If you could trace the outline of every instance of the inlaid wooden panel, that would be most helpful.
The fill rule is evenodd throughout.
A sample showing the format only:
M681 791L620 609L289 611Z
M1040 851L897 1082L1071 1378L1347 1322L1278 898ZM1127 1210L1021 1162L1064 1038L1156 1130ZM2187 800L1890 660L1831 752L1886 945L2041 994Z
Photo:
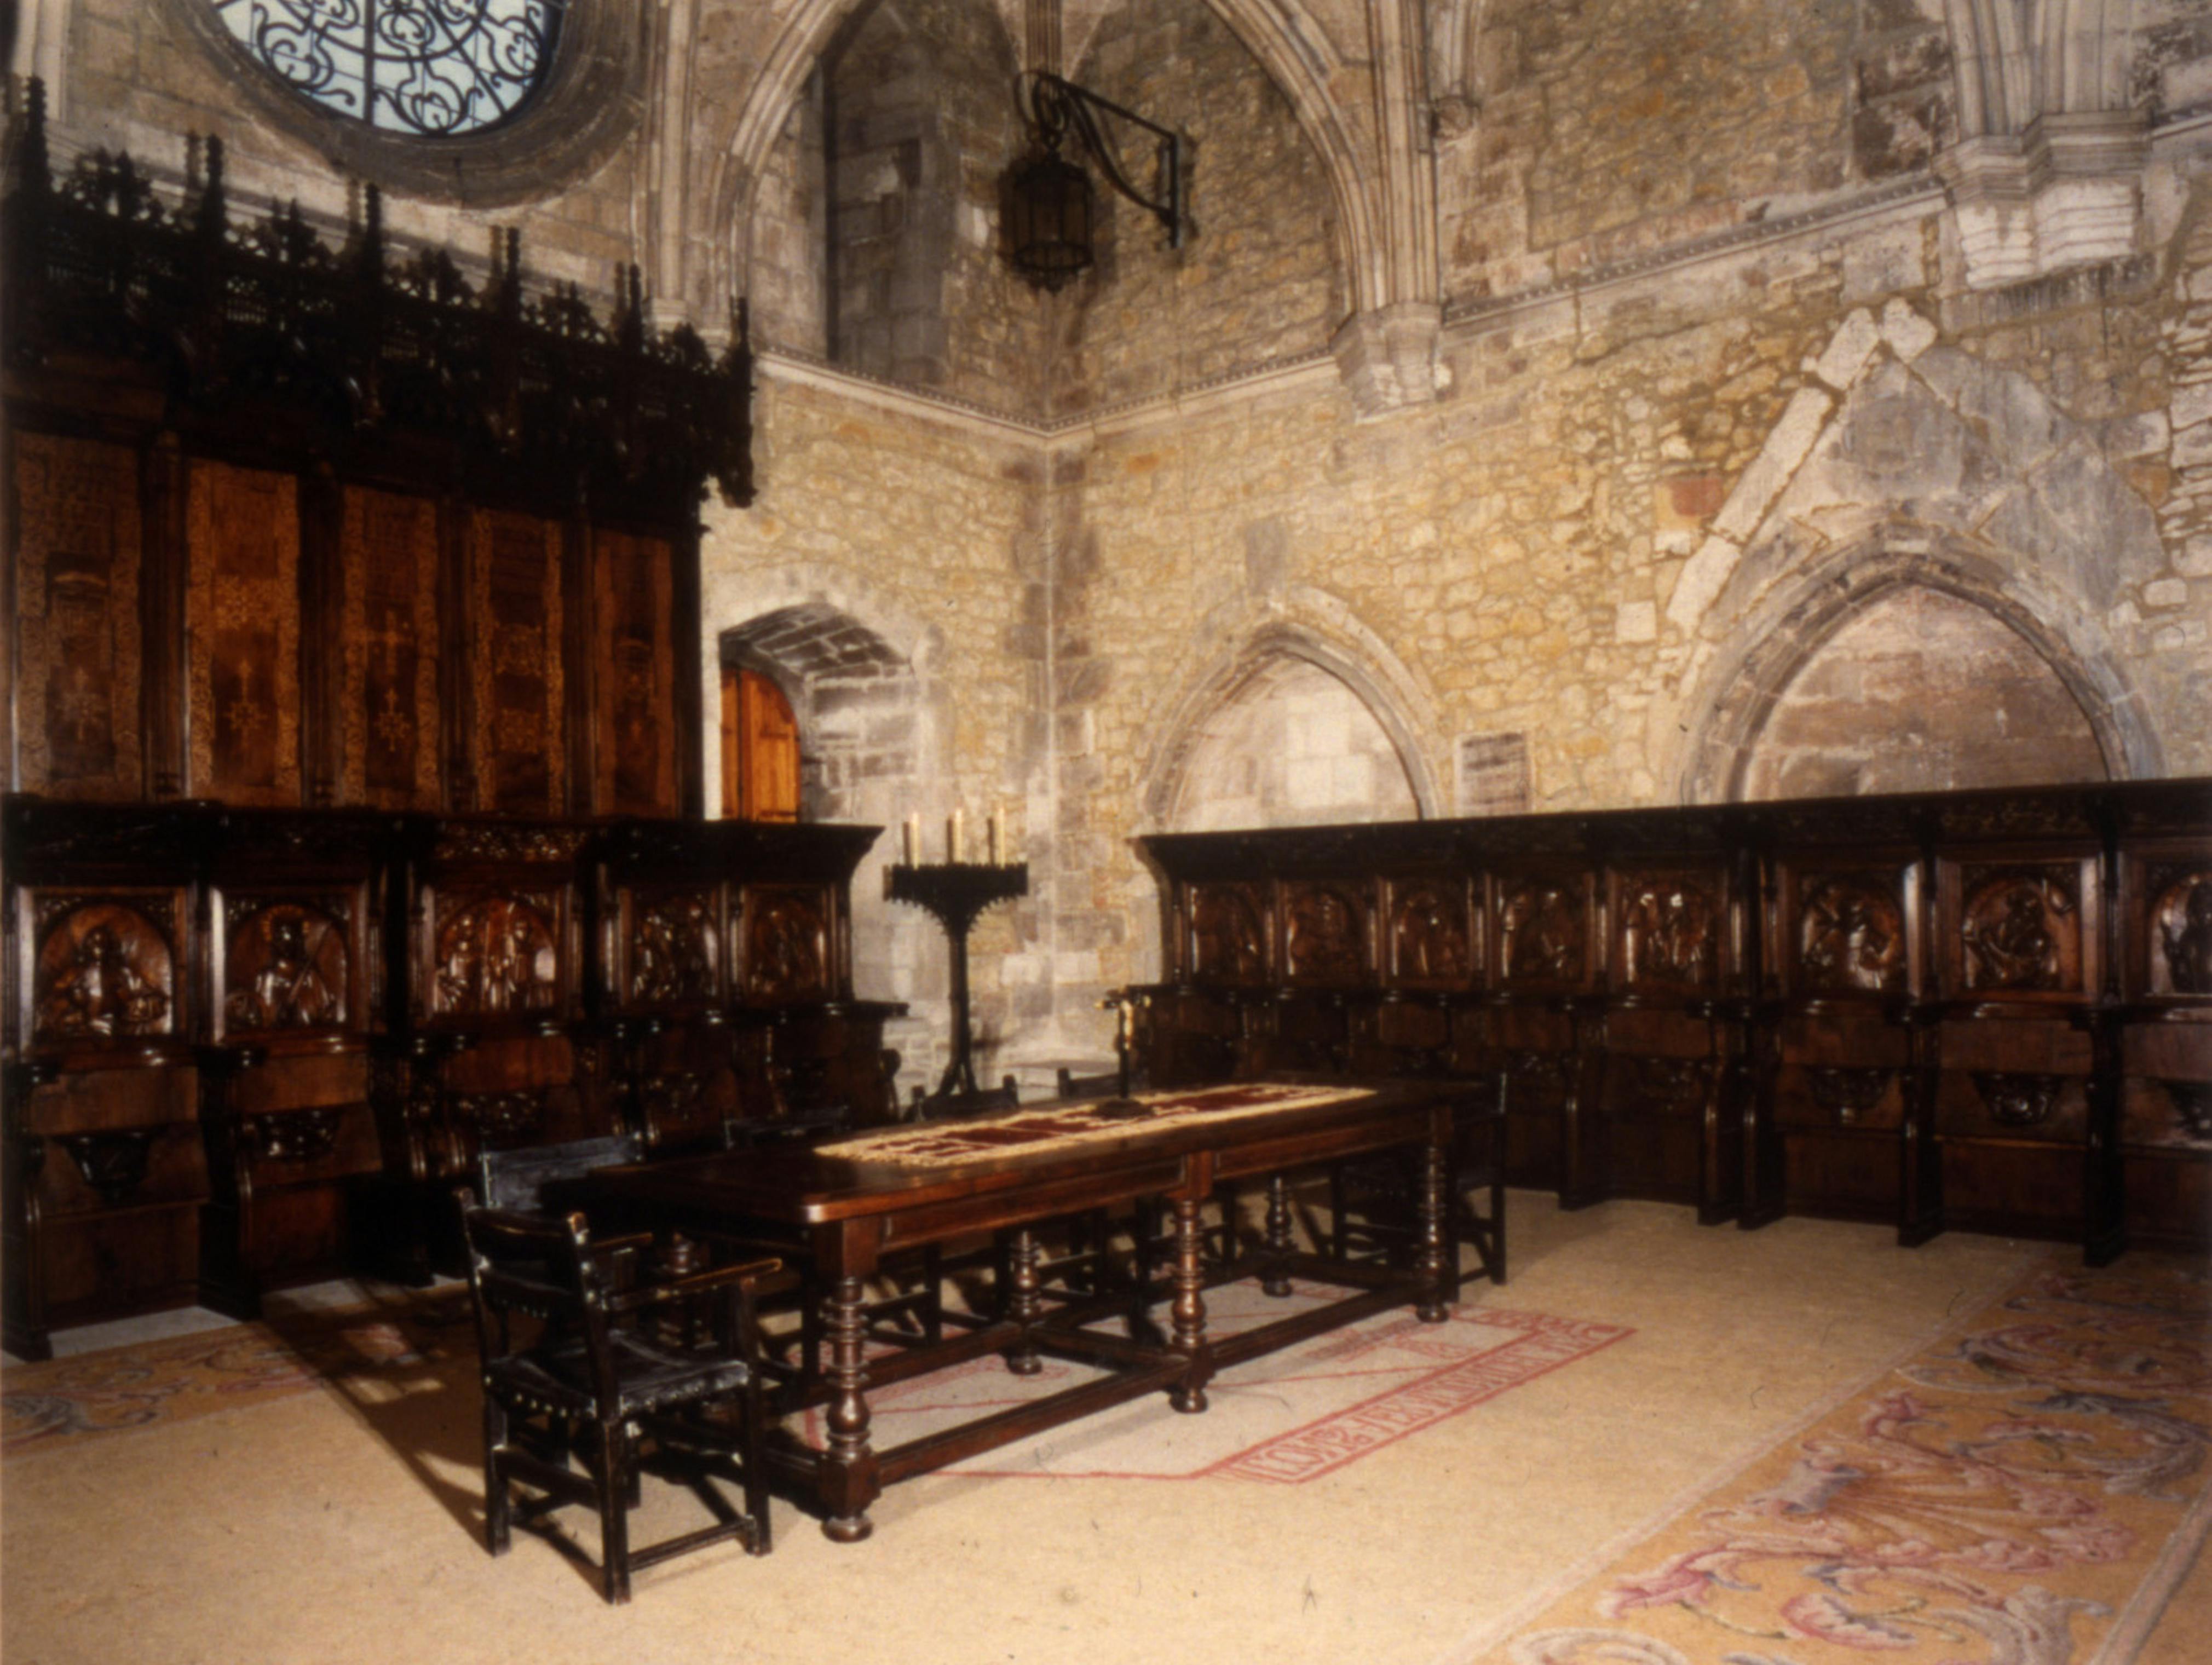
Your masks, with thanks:
M1781 959L1791 992L1804 995L1894 995L1906 994L1912 984L1906 877L1899 867L1870 865L1807 867L1786 869Z
M831 902L829 892L815 887L772 887L747 885L740 904L739 933L743 949L741 975L743 993L749 1000L769 1001L823 997L831 993Z
M1951 989L1981 996L2046 996L2078 994L2094 985L2095 939L2093 863L2075 860L1964 863L1946 869L1947 981Z
M1498 974L1504 985L1564 987L1584 986L1592 973L1590 875L1563 871L1554 873L1501 874L1496 883L1493 903Z
M70 890L33 891L27 897L33 961L24 1030L33 1046L63 1045L89 1041L143 1040L181 1033L179 963L183 957L181 897L176 890L132 889L88 893Z
M720 997L721 931L718 891L711 885L658 886L626 887L620 895L621 960L616 997L625 1005L653 1006L715 1000Z
M560 958L565 937L563 894L556 889L501 890L463 889L439 892L434 898L429 1006L441 1018L488 1018L558 1010L568 980Z
M1283 887L1283 939L1285 976L1290 981L1334 986L1358 983L1368 972L1366 887L1294 880Z
M487 807L507 814L559 813L566 787L564 749L561 535L557 524L509 512L478 511L472 522L472 651L480 799Z
M348 1024L357 980L352 940L357 903L350 892L300 894L234 894L222 896L222 1030L225 1036L280 1030L338 1029Z
M191 466L188 520L191 563L187 601L193 793L243 804L295 805L301 799L298 738L299 526L295 477L195 459Z
M2155 861L2148 865L2144 934L2148 952L2147 986L2152 994L2170 997L2212 997L2212 855L2197 861Z
M436 505L426 500L369 489L349 488L345 492L341 546L344 579L343 655L344 793L348 801L396 809L440 807L437 594L439 546Z
M1620 987L1641 990L1705 991L1717 987L1727 926L1723 876L1711 871L1640 870L1614 874L1613 945L1611 963Z
M1257 983L1266 978L1267 964L1267 938L1260 888L1253 885L1212 883L1191 886L1188 894L1189 914L1189 971L1200 981L1242 984Z
M144 784L139 719L141 671L139 600L141 532L137 459L130 448L100 442L20 433L13 441L18 536L15 598L20 787L82 799L125 799L139 796Z
M599 529L592 534L598 670L596 807L602 812L624 814L674 814L678 810L674 657L670 638L672 599L672 550L663 540Z
M1464 878L1394 881L1389 890L1386 950L1388 975L1399 984L1424 987L1449 988L1466 986L1480 969L1480 939L1474 928L1470 886Z

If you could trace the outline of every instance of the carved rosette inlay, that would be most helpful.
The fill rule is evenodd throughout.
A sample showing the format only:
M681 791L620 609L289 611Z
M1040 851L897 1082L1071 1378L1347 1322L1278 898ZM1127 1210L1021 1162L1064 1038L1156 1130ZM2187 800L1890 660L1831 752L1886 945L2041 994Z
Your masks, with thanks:
M629 958L629 999L639 1003L712 999L716 990L713 892L701 890L637 896Z
M1250 894L1242 887L1208 885L1194 888L1192 904L1193 971L1200 978L1240 982L1257 981L1264 975L1265 964L1264 939L1259 912Z
M1894 1072L1880 1067L1811 1066L1805 1072L1808 1087L1815 1103L1843 1126L1852 1125L1874 1111L1887 1093Z
M1960 927L1966 986L1969 991L2054 991L2079 987L2081 928L2076 872L2072 866L2055 864L2030 869L2004 869L1972 883L1964 898Z
M61 1135L58 1139L85 1181L110 1207L122 1206L142 1187L147 1176L155 1129L143 1128Z
M1299 885L1291 888L1286 902L1285 946L1287 973L1294 979L1340 982L1357 981L1365 966L1360 904L1350 892L1330 885Z
M435 1010L442 1014L486 1015L547 1009L558 1004L557 943L551 921L557 917L554 897L546 892L475 897L441 915L435 939Z
M1972 1072L1972 1081L1992 1119L2002 1127L2027 1129L2045 1124L2054 1115L2066 1078L2052 1074L1997 1072Z
M823 900L812 893L787 892L756 892L748 896L744 921L746 994L757 1000L787 1000L829 993L827 969L828 931Z
M2149 918L2152 938L2151 989L2158 994L2212 995L2212 869L2167 869L2153 872Z
M174 958L172 945L149 915L167 915L167 907L112 900L41 897L39 911L44 927L33 984L33 1038L41 1042L84 1038L113 1039L160 1036L173 1032Z
M1583 898L1573 886L1521 879L1502 888L1499 901L1501 957L1508 980L1565 982L1580 982L1585 969L1585 933Z
M233 902L228 908L225 1016L231 1029L243 1030L320 1027L341 1023L346 1012L349 969L343 919L348 910L343 898L318 898L316 903Z
M1454 888L1440 884L1420 884L1407 888L1395 898L1390 922L1392 963L1399 977L1425 982L1455 983L1465 981L1474 968L1465 900Z
M1695 987L1710 985L1717 972L1720 908L1713 884L1699 876L1639 874L1623 881L1619 931L1622 974L1627 984Z
M1799 910L1797 939L1800 969L1807 989L1825 992L1902 993L1906 986L1907 963L1901 896L1893 877L1870 872L1802 875L1798 884Z
M250 1156L266 1162L306 1164L322 1158L332 1150L344 1119L346 1106L331 1105L246 1118L242 1125L242 1140Z

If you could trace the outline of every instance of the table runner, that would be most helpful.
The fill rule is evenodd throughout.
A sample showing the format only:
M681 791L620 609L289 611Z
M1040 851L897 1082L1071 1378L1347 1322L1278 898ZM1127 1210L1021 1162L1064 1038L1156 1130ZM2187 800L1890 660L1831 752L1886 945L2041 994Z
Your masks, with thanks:
M923 1168L1008 1152L1029 1153L1127 1138L1129 1134L1210 1120L1231 1120L1372 1097L1372 1089L1260 1083L1138 1095L1134 1099L1106 1099L1006 1111L984 1116L885 1129L817 1147L819 1155Z

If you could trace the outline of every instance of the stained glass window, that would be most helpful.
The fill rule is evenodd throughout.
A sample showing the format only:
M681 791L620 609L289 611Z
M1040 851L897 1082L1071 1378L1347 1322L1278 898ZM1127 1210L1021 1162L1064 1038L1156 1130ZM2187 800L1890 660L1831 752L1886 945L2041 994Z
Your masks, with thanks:
M299 93L332 112L398 134L444 138L481 131L514 116L539 88L550 66L566 0L209 0L228 30L258 61Z

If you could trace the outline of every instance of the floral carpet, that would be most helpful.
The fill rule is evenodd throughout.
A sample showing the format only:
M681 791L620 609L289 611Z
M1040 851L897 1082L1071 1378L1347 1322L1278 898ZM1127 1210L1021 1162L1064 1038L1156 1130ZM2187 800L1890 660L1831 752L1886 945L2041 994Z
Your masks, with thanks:
M1901 1665L2043 1665L2130 1659L2202 1545L2212 1513L2206 1449L2212 1441L2212 1278L2203 1262L2135 1256L2103 1271L2046 1264L1984 1313L1773 1449L1594 1578L1462 1659L1531 1665L1823 1665L1877 1656Z

